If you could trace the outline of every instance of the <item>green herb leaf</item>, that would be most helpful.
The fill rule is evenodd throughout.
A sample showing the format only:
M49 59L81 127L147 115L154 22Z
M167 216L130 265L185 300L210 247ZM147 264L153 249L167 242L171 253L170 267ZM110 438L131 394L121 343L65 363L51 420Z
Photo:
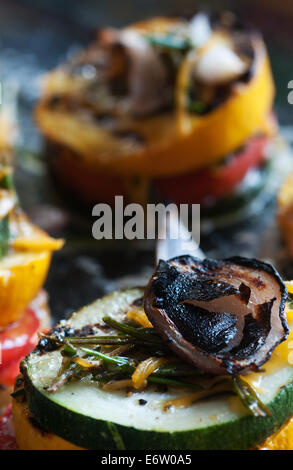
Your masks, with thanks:
M147 381L151 383L153 383L162 384L167 386L174 387L190 388L194 390L202 390L202 388L199 384L195 384L188 382L176 380L162 377L155 377L152 375L148 377Z
M293 299L289 296L288 295L287 302L290 309L293 309Z
M96 357L100 359L103 364L110 370L117 369L117 371L125 373L130 373L134 372L136 366L136 362L130 358L119 356L109 356L100 352L91 349L85 348L79 348L88 355Z
M12 189L14 188L13 179L12 175L7 173L2 178L0 182L0 187L3 189Z
M198 100L195 101L191 100L190 99L189 105L188 107L190 112L198 114L201 114L205 112L207 108L207 105L204 103Z
M4 257L6 254L8 250L9 246L10 233L9 222L9 217L7 216L0 220L0 259Z
M160 336L151 328L135 328L123 323L117 321L108 316L103 318L103 321L108 325L124 333L134 337L140 340L156 344L162 346L162 342Z
M235 376L233 379L233 383L234 389L241 400L243 404L250 413L254 416L258 417L262 417L271 416L272 414L271 410L261 401L256 392L246 381L239 376Z
M180 377L197 376L200 374L199 370L192 367L186 364L182 363L175 363L177 364L172 364L164 366L159 367L153 374L159 376L166 377L170 376L174 377L175 376Z
M133 338L132 338L128 336L120 336L114 335L104 336L99 336L77 337L70 337L70 342L73 344L84 344L105 345L122 345L127 344L133 342Z
M182 38L173 34L165 34L167 35L159 34L154 34L146 37L149 43L150 43L155 46L170 49L175 49L180 51L185 52L191 49L192 45L191 41L186 38Z

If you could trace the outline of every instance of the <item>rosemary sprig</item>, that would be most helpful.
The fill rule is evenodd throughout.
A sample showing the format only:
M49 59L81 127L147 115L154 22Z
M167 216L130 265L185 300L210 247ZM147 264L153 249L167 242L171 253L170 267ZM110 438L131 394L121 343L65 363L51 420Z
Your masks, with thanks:
M190 388L194 390L202 390L203 386L202 388L199 384L195 384L188 382L171 379L164 377L157 377L152 375L148 377L147 381L151 383L160 384L172 387L183 388Z
M171 377L177 376L186 377L193 376L197 376L201 373L200 372L199 370L188 366L188 365L177 363L172 364L172 362L170 365L164 366L159 367L153 374L160 376L173 376Z
M57 348L58 347L69 343L79 345L121 345L130 344L148 347L148 348L155 347L163 354L167 349L158 336L153 334L150 328L134 328L125 324L117 322L114 320L107 318L107 322L124 334L117 335L94 335L81 337L73 336L62 338L57 338L54 336L41 333L38 335L42 338L45 338L55 343ZM118 325L113 326L113 322L118 323ZM124 332L130 333L128 335Z
M71 358L77 356L78 352L77 351L72 345L71 343L67 342L66 343L63 348L61 352L61 355L65 357L69 357Z
M271 416L272 414L271 410L264 404L258 396L256 392L243 378L239 376L235 376L233 379L233 386L235 391L241 400L246 409L254 416L259 417L264 417Z
M83 344L104 345L122 345L127 344L133 342L133 338L128 336L107 335L109 336L99 336L77 337L70 337L70 343L75 344Z
M164 346L160 337L152 328L135 328L127 324L119 322L110 317L107 316L103 318L104 323L105 323L109 326L133 337L144 342L154 343L162 347Z
M137 364L134 360L126 357L118 356L109 356L103 353L90 349L81 347L81 351L85 352L87 355L96 357L100 359L103 364L107 369L112 371L116 369L120 372L130 374L134 371Z
M201 371L170 357L170 351L153 328L134 327L126 323L117 321L107 315L103 320L105 324L116 330L116 334L108 335L75 336L59 337L41 334L41 337L52 341L57 347L61 347L61 353L63 357L63 364L55 381L46 390L52 394L70 380L90 376L99 382L104 383L110 380L130 379L137 366L139 361L130 357L121 356L118 354L126 351L122 348L139 348L140 352L149 354L152 350L153 355L169 357L169 362L156 369L147 379L149 384L161 384L166 386L191 389L201 394L211 391L221 393L225 390L237 394L244 405L253 416L271 416L271 411L261 400L254 389L240 376L229 377L228 382L225 378L222 383L214 385L207 375L202 375ZM99 346L114 346L108 354L100 351ZM87 364L87 357L99 359L92 366ZM196 377L193 382L187 381L189 377ZM204 377L208 383L203 382ZM121 346L122 352L118 350ZM116 348L119 352L115 354Z
M81 347L81 351L85 352L87 355L96 357L100 359L103 364L107 369L112 371L116 370L120 373L132 374L137 366L137 362L133 359L127 357L115 356L110 356L101 352L92 349ZM174 363L176 364L165 366L160 367L152 373L152 376L165 377L179 377L198 376L200 371L187 366Z

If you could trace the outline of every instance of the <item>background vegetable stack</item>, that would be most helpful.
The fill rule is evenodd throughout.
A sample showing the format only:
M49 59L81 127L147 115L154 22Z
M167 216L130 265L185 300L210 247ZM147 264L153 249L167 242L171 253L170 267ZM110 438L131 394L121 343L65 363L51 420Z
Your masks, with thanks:
M205 206L213 206L241 191L255 195L261 189L267 168L266 144L276 127L271 115L274 93L274 87L265 45L257 33L239 28L233 14L223 14L216 21L199 12L191 21L180 19L154 18L120 30L105 29L100 32L97 41L67 63L49 74L45 80L44 91L36 112L37 121L48 142L50 162L62 184L71 189L86 201L112 201L115 194L122 194L137 202L146 200L151 182L159 196L177 202L201 203Z

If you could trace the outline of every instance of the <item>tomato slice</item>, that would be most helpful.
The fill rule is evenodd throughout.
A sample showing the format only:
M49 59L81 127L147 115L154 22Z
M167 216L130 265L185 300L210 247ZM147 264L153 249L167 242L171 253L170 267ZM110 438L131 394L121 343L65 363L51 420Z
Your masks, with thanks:
M232 192L236 185L240 183L251 168L259 167L266 159L264 150L269 138L262 136L251 138L247 143L244 148L234 155L224 164L218 167L207 168L194 172L175 177L163 178L156 180L156 187L162 196L178 204L183 203L198 203L203 204L212 199L220 199L228 195Z
M20 371L19 369L20 361L25 355L1 368L0 371L0 384L5 386L10 387L14 385L15 378L19 375ZM26 353L29 353L33 348L32 346L29 351Z
M12 410L11 403L5 410L3 414L0 417L0 450L16 450L18 449L14 433L12 421Z
M0 377L2 372L2 371L12 363L21 359L21 358L29 353L36 343L37 339L37 332L40 326L39 318L32 308L28 307L20 320L10 325L0 332L0 339L2 360L0 367Z
M82 201L86 203L96 203L102 201L109 204L114 204L116 195L127 195L127 189L124 181L121 177L103 172L98 169L92 168L83 163L76 153L71 153L65 149L60 148L60 153L58 154L59 146L56 151L56 147L53 147L53 152L55 151L56 158L52 163L53 171L63 187L66 188L74 194L78 194Z

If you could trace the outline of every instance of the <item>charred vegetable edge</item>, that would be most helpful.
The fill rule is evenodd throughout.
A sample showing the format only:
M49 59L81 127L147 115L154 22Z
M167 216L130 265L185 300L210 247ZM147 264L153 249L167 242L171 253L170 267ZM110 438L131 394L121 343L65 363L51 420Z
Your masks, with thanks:
M177 256L166 261L166 263L175 263L187 265L194 263L192 262L198 263L208 270L212 270L226 265L233 264L257 270L258 271L262 270L273 276L279 285L280 289L280 297L279 318L280 318L284 333L282 338L277 342L274 345L267 353L263 361L259 362L259 367L269 360L275 348L288 337L289 331L285 314L285 306L288 295L287 289L278 271L271 265L262 261L252 258L248 258L236 256L220 260L212 259L206 259L202 260L189 255L183 255L181 256ZM153 288L153 283L156 278L159 263L146 288L145 291L144 301L146 313L151 322L152 320L153 314L149 318L148 311L152 312L154 299ZM233 372L237 374L241 372L235 365ZM159 332L164 341L168 341L164 334ZM156 322L153 322L155 327Z

